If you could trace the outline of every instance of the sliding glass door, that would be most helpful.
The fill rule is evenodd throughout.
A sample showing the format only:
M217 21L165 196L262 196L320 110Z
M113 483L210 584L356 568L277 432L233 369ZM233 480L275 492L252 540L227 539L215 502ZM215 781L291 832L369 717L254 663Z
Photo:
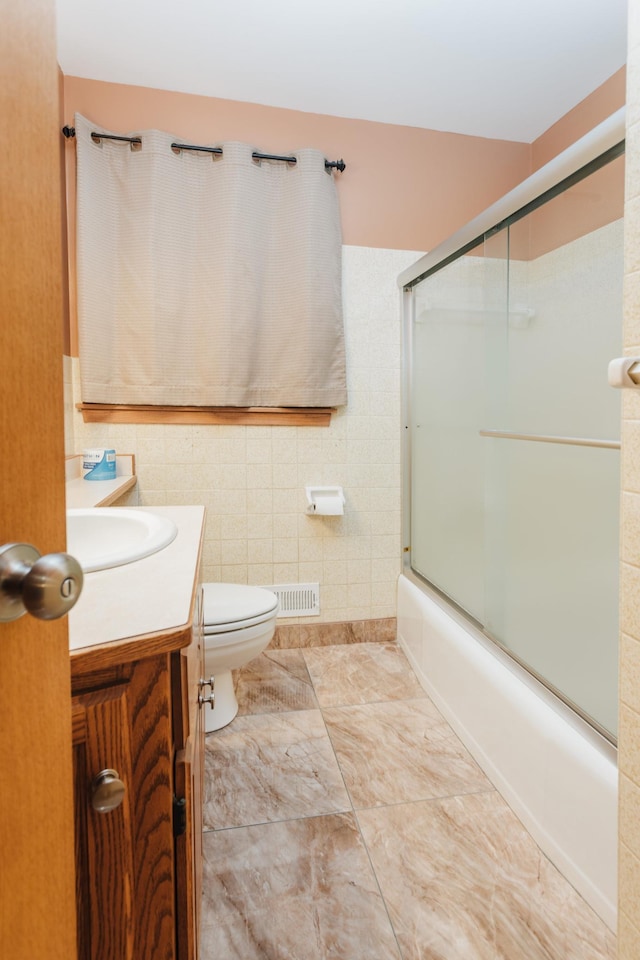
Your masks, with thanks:
M485 235L478 244L413 286L411 397L411 567L473 617L483 631L610 736L616 733L620 394L607 385L607 361L621 353L624 158L620 156L542 202L534 203Z

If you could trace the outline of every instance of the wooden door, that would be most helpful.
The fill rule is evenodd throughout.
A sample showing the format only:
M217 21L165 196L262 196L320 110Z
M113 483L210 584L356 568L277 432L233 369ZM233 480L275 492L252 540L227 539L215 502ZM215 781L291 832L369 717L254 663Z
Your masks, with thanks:
M44 553L65 550L62 354L62 279L58 93L54 0L1 0L0 81L0 543L28 542ZM48 622L26 616L0 626L0 957L15 960L71 960L76 957L70 685L66 619Z

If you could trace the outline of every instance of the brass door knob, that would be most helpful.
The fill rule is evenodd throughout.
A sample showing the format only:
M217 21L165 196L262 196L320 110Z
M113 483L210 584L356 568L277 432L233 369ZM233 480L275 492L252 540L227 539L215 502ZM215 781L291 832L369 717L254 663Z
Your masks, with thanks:
M118 772L112 769L105 769L99 773L93 781L92 790L92 806L98 813L107 813L117 808L123 801L126 789L124 783L119 778Z

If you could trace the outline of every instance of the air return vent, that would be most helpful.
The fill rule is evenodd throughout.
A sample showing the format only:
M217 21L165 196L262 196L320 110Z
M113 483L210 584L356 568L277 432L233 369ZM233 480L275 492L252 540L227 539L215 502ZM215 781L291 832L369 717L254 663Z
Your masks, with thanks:
M308 583L304 584L286 584L272 585L264 588L276 593L280 603L278 617L282 618L298 616L316 616L320 614L319 583Z

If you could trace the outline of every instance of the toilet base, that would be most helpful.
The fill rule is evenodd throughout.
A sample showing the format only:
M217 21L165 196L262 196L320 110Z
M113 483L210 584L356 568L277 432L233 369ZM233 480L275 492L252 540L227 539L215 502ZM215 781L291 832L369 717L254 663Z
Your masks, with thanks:
M209 733L217 730L229 724L235 717L238 711L238 703L235 693L232 674L231 670L216 672L214 690L215 696L214 709L209 706L203 707L204 712L205 732Z

